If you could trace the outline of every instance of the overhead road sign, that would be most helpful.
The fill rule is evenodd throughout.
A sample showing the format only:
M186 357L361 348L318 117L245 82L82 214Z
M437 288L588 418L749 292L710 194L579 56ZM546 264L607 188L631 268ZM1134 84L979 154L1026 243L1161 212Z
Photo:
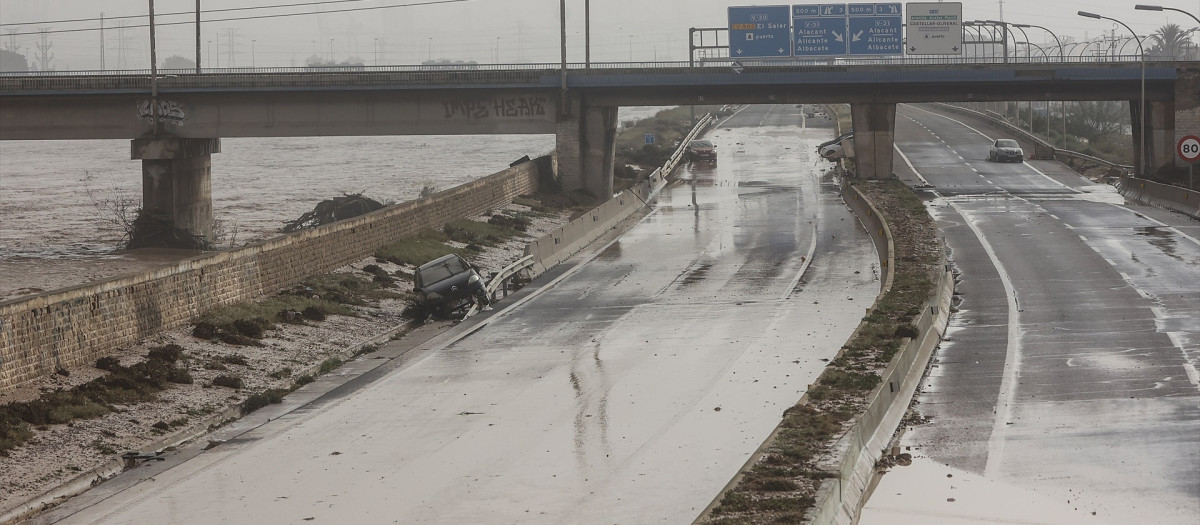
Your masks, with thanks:
M732 59L790 57L792 48L790 18L790 7L786 5L780 6L745 6L728 8L729 36L729 54Z
M849 4L847 32L848 37L848 54L853 55L900 55L904 53L903 36L902 32L903 24L902 3L875 3L873 4Z
M801 57L841 56L848 54L848 43L846 22L847 4L806 4L792 6L794 56Z
M915 3L909 2L906 6L907 19L906 44L906 52L910 55L961 55L963 50L962 27L962 2L929 2Z

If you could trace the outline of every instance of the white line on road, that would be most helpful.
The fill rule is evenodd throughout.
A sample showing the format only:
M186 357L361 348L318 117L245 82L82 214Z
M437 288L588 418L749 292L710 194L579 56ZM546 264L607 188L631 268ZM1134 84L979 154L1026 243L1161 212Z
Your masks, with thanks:
M929 182L917 171L910 160L904 152L900 150L899 146L894 141L893 145L896 152L900 155L902 159L908 167L918 178L925 186L930 186Z
M953 200L947 200L948 205L962 217L964 222L973 232L989 257L1001 280L1008 301L1008 313L1006 355L1002 380L994 412L993 430L989 439L988 456L985 465L984 475L996 480L996 472L1003 460L1005 441L1003 437L1011 420L1015 402L1017 380L1021 364L1021 336L1019 303L1011 280L995 252L975 223ZM920 174L913 168L914 173Z
M998 470L1003 462L1006 443L1004 437L1008 426L1012 420L1022 356L1021 347L1020 310L1015 290L1004 266L980 229L955 202L949 202L950 206L964 218L964 222L973 232L989 257L1001 280L1008 302L1008 322L1006 356L1001 384L994 412L993 430L989 439L988 453L984 473L987 478L998 479Z
M954 122L971 130L990 141L996 140L979 130L963 122L948 116L943 115L920 108L906 104L905 106L913 109L919 111ZM1021 164L1055 184L1073 192L1079 193L1079 191L1064 184L1050 177L1026 161Z

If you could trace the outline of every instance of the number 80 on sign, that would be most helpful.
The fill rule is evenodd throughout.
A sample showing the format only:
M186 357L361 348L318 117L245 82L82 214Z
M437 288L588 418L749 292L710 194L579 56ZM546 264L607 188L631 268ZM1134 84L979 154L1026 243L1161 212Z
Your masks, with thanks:
M1200 137L1189 135L1182 138L1177 145L1177 154L1184 160L1190 162L1195 162L1200 159Z

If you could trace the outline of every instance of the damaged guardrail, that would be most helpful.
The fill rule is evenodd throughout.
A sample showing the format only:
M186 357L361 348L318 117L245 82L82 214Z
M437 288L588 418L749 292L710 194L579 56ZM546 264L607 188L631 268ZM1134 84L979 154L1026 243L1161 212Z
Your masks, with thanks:
M512 263L492 276L490 281L485 288L488 297L490 301L495 301L497 292L503 292L505 297L508 295L509 290L508 285L512 278L533 266L533 255L526 255ZM464 318L472 316L479 311L479 304L473 304L468 310L464 316Z
M646 180L620 193L591 211L537 239L526 246L525 255L534 257L530 270L530 278L535 278L578 252L639 209L648 206L666 184L670 176L683 158L687 144L717 120L710 113L700 119L661 168L656 169Z

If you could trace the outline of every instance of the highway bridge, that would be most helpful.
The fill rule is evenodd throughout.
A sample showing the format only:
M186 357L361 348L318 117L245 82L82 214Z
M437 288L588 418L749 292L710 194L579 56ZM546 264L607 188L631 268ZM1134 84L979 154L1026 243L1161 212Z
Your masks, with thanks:
M329 378L324 390L305 390L210 437L99 486L42 516L37 523L386 522L435 523L689 523L713 499L844 342L880 288L870 241L841 202L813 147L834 133L823 119L808 119L792 104L749 106L708 134L723 154L717 165L695 164L680 173L684 183L666 187L653 213L593 256L571 261L506 305L412 350L380 349L381 360L361 360ZM987 123L940 113L935 106L901 105L897 125L897 174L921 193L946 242L958 283L956 314L918 399L918 412L933 419L903 438L917 464L891 469L869 503L863 523L983 521L1033 523L1190 523L1200 510L1200 475L1197 358L1199 291L1194 275L1200 256L1200 226L1186 217L1124 202L1110 186L1090 182L1056 161L999 164L984 160L995 132Z
M206 237L211 220L210 155L220 152L220 137L437 134L555 133L559 174L564 190L585 190L596 195L611 195L617 112L619 106L745 103L850 103L854 122L858 176L884 179L893 173L892 155L896 104L903 102L1049 100L1130 100L1138 169L1150 171L1172 164L1177 120L1196 128L1200 67L1195 62L1096 61L1069 56L1066 61L986 63L926 59L787 63L768 62L617 64L526 64L506 66L311 68L162 72L154 79L148 71L105 74L0 75L0 140L131 138L133 159L143 159L143 204L173 214L179 226Z

